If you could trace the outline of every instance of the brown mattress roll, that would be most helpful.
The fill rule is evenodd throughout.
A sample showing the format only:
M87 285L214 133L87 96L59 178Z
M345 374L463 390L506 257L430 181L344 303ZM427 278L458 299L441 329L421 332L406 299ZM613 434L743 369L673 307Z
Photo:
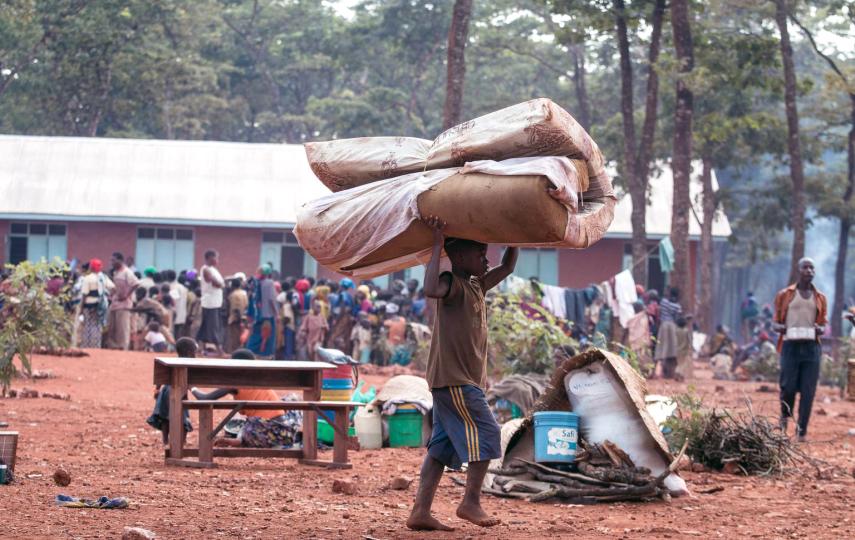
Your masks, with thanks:
M455 174L419 196L417 200L420 216L435 215L448 223L446 236L466 238L486 243L515 244L540 244L564 240L568 219L568 209L547 193L552 184L544 176L502 176L473 173L464 175ZM432 243L432 232L419 221L415 221L402 233L344 270L348 271L386 261L429 248ZM584 161L577 167L585 171Z

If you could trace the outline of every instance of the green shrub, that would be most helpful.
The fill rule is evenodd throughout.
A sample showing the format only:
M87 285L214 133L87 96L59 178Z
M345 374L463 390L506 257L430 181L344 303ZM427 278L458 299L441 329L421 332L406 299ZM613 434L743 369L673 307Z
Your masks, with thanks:
M69 345L72 326L72 320L64 310L65 296L51 296L46 290L46 282L53 277L62 275L67 267L59 260L51 263L26 261L14 266L6 265L13 272L3 284L2 299L2 309L0 309L0 390L4 396L17 370L14 360L17 355L22 370L27 374L31 373L30 355L35 348L42 346L50 348L63 348Z

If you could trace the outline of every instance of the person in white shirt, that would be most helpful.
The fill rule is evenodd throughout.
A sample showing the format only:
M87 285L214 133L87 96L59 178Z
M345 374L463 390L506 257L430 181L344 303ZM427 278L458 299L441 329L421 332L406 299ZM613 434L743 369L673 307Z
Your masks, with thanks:
M188 289L183 285L177 281L177 273L173 270L165 270L164 275L170 289L170 296L173 298L175 307L175 314L173 322L173 334L178 337L185 336L185 325L187 321L188 303Z
M205 254L205 264L201 269L201 297L202 321L196 339L204 350L207 344L213 345L219 355L223 355L223 327L221 313L223 302L223 291L225 284L222 276L216 267L218 263L218 253L214 250L208 250Z
M161 331L160 324L156 322L151 322L148 326L148 331L144 339L149 350L155 352L168 352L168 343L166 338Z

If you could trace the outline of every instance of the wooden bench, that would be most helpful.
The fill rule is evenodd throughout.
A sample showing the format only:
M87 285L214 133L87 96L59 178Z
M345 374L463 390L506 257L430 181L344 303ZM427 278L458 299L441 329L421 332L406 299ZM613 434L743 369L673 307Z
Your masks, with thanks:
M182 451L187 457L197 456L199 461L167 459L167 464L209 468L214 466L213 457L280 457L299 458L300 463L312 465L322 465L334 468L351 468L348 458L348 447L350 443L347 430L351 408L363 405L362 403L346 401L253 401L183 400L182 404L184 409L194 409L199 411L199 445L198 449L186 448ZM213 443L216 436L241 409L272 410L290 410L313 411L330 424L334 428L333 460L302 459L304 455L303 449L231 448L214 448ZM230 410L215 428L213 425L213 412L215 410ZM325 411L332 411L336 414L332 420Z

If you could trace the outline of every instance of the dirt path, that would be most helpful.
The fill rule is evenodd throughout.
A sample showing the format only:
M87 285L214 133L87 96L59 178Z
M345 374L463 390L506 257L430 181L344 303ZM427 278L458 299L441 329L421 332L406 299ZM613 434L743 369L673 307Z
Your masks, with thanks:
M143 422L153 407L150 354L95 351L87 358L35 357L35 369L51 369L57 378L31 382L17 381L14 386L71 394L71 402L51 399L0 399L0 418L20 433L16 484L0 487L0 538L118 538L124 526L140 526L156 532L159 538L432 538L764 538L855 538L855 514L852 510L855 480L850 476L818 481L809 475L780 478L753 478L711 473L684 473L691 489L697 492L720 485L723 491L661 503L579 506L538 504L484 497L485 508L505 520L497 529L483 530L452 517L462 490L445 478L437 494L436 514L459 529L454 533L410 533L403 526L416 487L396 492L385 488L392 478L402 475L417 477L423 449L387 449L352 453L353 470L341 472L296 465L292 460L221 459L216 470L198 470L164 467L159 435ZM855 403L841 401L833 390L823 388L818 393L808 450L851 471L855 463L855 438L846 434L855 424ZM704 370L694 385L707 402L734 406L748 395L761 413L774 414L777 394L758 392L759 384L710 381ZM52 502L58 492L83 497L124 496L132 500L130 509L113 511L58 508ZM334 479L354 480L360 492L353 496L331 493ZM55 485L50 476L61 465L71 473L72 484L64 489ZM652 381L651 391L666 394L685 390L685 385Z

